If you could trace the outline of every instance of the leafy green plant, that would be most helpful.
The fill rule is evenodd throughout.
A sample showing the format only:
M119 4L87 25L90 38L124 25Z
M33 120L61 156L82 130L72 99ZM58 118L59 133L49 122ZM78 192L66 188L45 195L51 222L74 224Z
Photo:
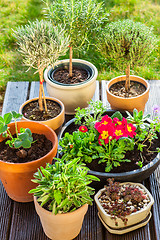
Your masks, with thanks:
M1 133L3 137L9 138L10 139L6 141L6 145L7 144L12 148L19 148L21 147L26 148L30 148L33 141L32 134L30 130L31 129L25 128L27 129L22 128L20 129L20 133L18 133L17 124L17 120L21 118L22 116L21 114L14 112L16 111L11 111L13 112L7 113L3 116L5 117L0 116L0 135ZM13 137L8 126L8 125L13 119L15 123L16 137Z
M119 20L111 23L104 29L101 40L99 42L99 49L102 55L111 63L120 70L126 69L126 81L125 85L126 93L130 88L130 66L133 67L137 65L141 66L148 62L152 53L157 46L157 39L153 32L151 27L148 27L141 23L132 21L132 20L127 19L125 20Z
M77 130L70 134L67 131L64 136L60 139L59 144L61 147L58 151L69 159L71 159L75 157L79 157L81 162L88 164L94 161L99 164L104 163L106 164L105 171L109 172L115 167L120 166L122 162L132 162L127 155L127 151L138 151L140 161L139 159L136 164L140 168L144 166L143 152L145 151L149 153L160 152L160 149L158 148L153 149L153 140L159 138L157 134L160 130L160 122L157 116L152 121L150 118L150 114L144 116L142 111L138 112L135 108L133 112L133 116L128 112L126 112L128 116L125 119L119 111L115 112L111 117L105 114L105 110L102 106L102 102L90 102L90 108L82 109L78 108L76 113L75 124L79 124L81 126L77 126Z
M34 193L35 196L37 196L37 200L42 206L47 205L47 209L55 214L60 213L64 213L71 212L75 210L85 204L92 204L92 200L90 196L94 194L94 189L88 186L93 180L95 181L100 180L96 177L88 174L87 175L88 169L83 165L78 164L80 158L75 158L66 163L64 158L61 159L55 159L57 160L54 165L47 164L46 168L40 167L36 173L34 174L34 178L33 182L38 184L37 188L30 190L29 194L30 193Z
M58 25L53 27L52 22L43 20L39 21L37 20L29 23L27 25L19 27L14 31L14 35L17 40L17 44L19 45L19 50L24 58L24 64L30 68L36 69L39 73L40 82L39 95L39 110L43 112L43 100L44 102L45 110L45 114L48 113L47 108L44 91L43 84L43 74L44 68L48 67L49 64L54 65L58 58L66 53L68 49L69 42L69 38L66 33L62 27ZM43 99L42 97L43 94Z
M52 20L54 27L58 24L65 25L65 30L69 33L70 39L69 48L70 46L70 57L69 74L72 78L72 61L73 49L81 50L84 45L87 45L87 49L89 47L92 38L100 33L102 27L107 20L108 14L104 10L103 3L98 3L92 0L83 0L79 1L69 0L54 0L51 5L47 0L46 5L47 16Z

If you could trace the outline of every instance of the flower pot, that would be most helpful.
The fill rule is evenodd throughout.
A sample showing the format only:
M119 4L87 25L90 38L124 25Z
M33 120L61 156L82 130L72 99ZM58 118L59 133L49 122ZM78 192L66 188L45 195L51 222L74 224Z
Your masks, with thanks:
M100 180L100 182L93 182L92 185L94 188L99 189L103 187L106 183L106 180L109 178L114 178L116 182L117 181L123 182L126 181L140 182L144 180L150 176L158 166L160 163L160 153L158 153L156 157L149 163L141 168L134 170L129 171L120 173L116 173L102 172L95 170L90 170L89 173L90 174L95 176L99 178ZM66 132L70 132L70 133L76 130L77 130L78 126L75 126L74 122L75 120L75 118L73 118L64 125L61 130L58 137L59 137L59 139L63 137ZM116 110L107 110L104 115L107 114L108 116L112 116L115 111ZM123 116L126 117L126 113L124 112L122 112Z
M106 88L108 102L110 103L112 109L119 110L126 110L130 112L133 112L134 107L135 108L139 111L143 110L142 111L144 112L146 102L148 101L149 95L149 83L144 79L140 77L132 75L130 75L130 80L133 81L138 82L142 84L146 87L146 89L144 93L140 95L135 97L127 98L116 96L109 91L111 90L109 90L112 85L118 82L125 81L126 76L124 75L125 76L120 76L113 79L108 82Z
M42 225L43 229L45 233L50 239L55 240L70 240L76 237L79 233L81 229L84 217L87 211L88 207L87 203L75 211L69 213L59 214L56 215L49 211L41 207L37 201L35 195L34 197L34 202L37 213L39 215Z
M88 103L92 98L95 92L96 86L96 80L98 73L98 72L95 66L89 62L83 60L77 59L73 59L73 66L83 67L85 69L89 72L89 76L87 80L83 81L82 83L72 84L65 84L55 81L52 75L54 70L60 67L68 68L69 64L69 59L58 61L55 68L47 68L44 73L44 78L46 82L46 84L47 90L50 96L55 97L59 99L64 103L65 107L66 114L73 114L75 113L75 109L78 107L82 108L87 107Z
M154 202L154 200L152 196L146 187L139 183L136 183L137 187L138 186L146 192L149 197L150 201L144 208L138 211L126 216L128 220L127 223L127 227L134 225L140 222L146 218L149 214L152 206ZM97 206L100 216L106 225L113 229L118 229L123 228L125 227L124 223L121 218L116 218L117 225L115 225L115 220L111 218L111 215L107 213L106 213L104 209L99 201L99 198L101 195L106 189L104 188L100 190L97 193L94 198L97 205ZM127 184L131 185L135 185L135 183L127 182L125 182L120 184L121 185Z
M53 147L50 152L44 156L38 159L31 162L21 163L13 163L5 162L0 160L0 178L7 193L10 198L16 201L21 202L28 202L33 201L33 196L27 192L37 186L38 185L30 181L33 179L33 175L37 170L40 166L46 167L46 163L51 163L57 152L58 140L55 132L50 128L49 127L39 123L31 121L21 121L17 123L18 125L18 131L22 128L28 128L30 129L32 133L44 134L48 140L49 139L52 143ZM8 124L12 135L15 133L15 124L13 123ZM3 141L4 139L1 135L0 137L0 141Z
M46 125L51 128L55 131L58 132L59 129L63 123L65 118L64 108L64 104L59 100L55 98L50 97L46 97L46 100L50 100L56 102L61 108L61 112L54 118L44 121L33 121L35 122L39 122ZM25 117L23 113L23 110L25 106L29 103L33 101L38 101L38 97L36 98L34 98L27 101L22 104L19 109L19 113L23 115L22 120L28 121L32 121L31 120Z

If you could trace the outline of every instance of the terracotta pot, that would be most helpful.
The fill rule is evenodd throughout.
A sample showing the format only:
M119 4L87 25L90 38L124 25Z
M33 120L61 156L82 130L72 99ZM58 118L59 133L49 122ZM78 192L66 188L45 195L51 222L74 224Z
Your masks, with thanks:
M113 79L108 82L106 88L108 102L110 103L112 109L119 110L126 110L130 112L133 112L134 107L135 108L139 111L143 110L142 111L144 112L146 102L148 101L149 95L149 83L144 79L140 77L132 75L130 75L130 79L131 81L135 81L141 83L146 87L146 91L142 94L136 97L126 98L116 96L109 91L110 87L114 84L118 82L125 81L126 77L125 74L124 76L120 76Z
M127 222L127 227L138 223L140 222L148 216L152 206L154 202L154 200L152 196L146 187L139 183L136 183L137 186L145 190L145 191L149 197L150 201L148 205L143 209L141 209L141 210L131 214L127 216L128 221ZM101 195L103 191L104 193L105 188L99 190L97 194L96 194L94 198L97 205L98 210L100 215L102 219L107 225L113 229L115 229L124 228L125 226L123 221L119 218L116 219L116 222L118 222L118 225L115 225L115 220L111 218L111 215L106 213L104 209L101 205L98 199ZM135 185L135 183L127 182L123 182L125 183L121 183L120 185L128 184L133 185Z
M81 83L73 84L63 84L56 81L53 77L53 73L58 67L68 68L69 64L69 59L68 59L57 62L56 66L54 69L50 67L45 70L44 74L44 78L46 82L46 84L47 90L50 96L55 97L59 99L64 103L65 107L66 114L74 114L77 107L79 107L83 108L88 106L88 103L92 98L95 92L96 86L96 80L98 73L97 68L92 64L90 62L78 59L73 59L73 66L77 66L85 68L88 72L89 76L87 80Z
M58 103L61 108L61 111L59 115L58 115L54 118L44 121L33 121L35 122L39 122L46 125L51 128L55 131L58 132L59 128L61 127L64 122L65 117L64 104L59 100L55 98L50 97L46 97L46 99L51 100L57 103ZM36 98L34 98L27 101L22 104L19 109L19 113L23 115L22 121L23 120L28 121L32 121L27 118L25 118L22 112L23 112L23 108L29 103L33 101L38 101L38 97Z
M51 212L46 210L40 206L36 199L36 197L34 197L34 201L36 210L38 215L39 215L42 225L44 231L47 236L48 237L53 240L70 240L76 237L79 233L81 229L84 217L86 213L88 208L88 204L86 204L74 211L69 213L59 214L56 215Z
M33 196L27 192L37 186L35 183L31 182L31 179L33 179L33 175L37 170L40 166L46 167L46 163L52 163L52 161L56 154L57 153L58 141L56 134L52 129L42 124L33 122L20 121L19 123L18 121L18 132L20 128L28 128L30 129L32 133L44 134L52 143L53 147L49 153L44 156L43 157L31 162L23 163L11 163L5 162L0 160L0 178L7 193L10 198L16 201L21 202L28 202L33 201ZM15 127L14 123L11 123L8 125L12 134L16 133L15 132ZM3 141L4 139L1 135L0 137L0 141Z

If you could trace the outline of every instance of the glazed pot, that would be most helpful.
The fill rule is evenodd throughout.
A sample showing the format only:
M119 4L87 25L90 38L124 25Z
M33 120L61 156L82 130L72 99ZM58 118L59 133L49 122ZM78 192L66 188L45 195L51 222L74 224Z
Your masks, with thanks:
M130 75L130 80L133 81L138 82L142 84L146 87L146 89L144 93L140 95L135 97L127 98L116 96L109 91L111 90L109 90L112 85L118 82L125 81L126 77L125 74L124 76L120 76L113 79L109 81L108 82L106 86L107 98L107 99L110 104L112 109L119 110L126 110L130 112L133 112L134 107L135 108L139 111L143 110L142 111L144 112L146 102L148 101L149 95L149 89L150 87L148 82L144 79L140 77L132 75Z
M92 98L95 92L96 86L96 80L98 73L97 68L92 64L90 62L78 59L73 59L73 66L76 66L80 68L86 69L88 73L88 78L87 80L82 82L83 83L71 84L66 84L60 83L53 78L53 72L59 68L69 68L69 59L58 61L54 69L51 67L47 68L44 73L44 78L46 82L46 84L47 90L50 96L55 97L59 99L63 102L65 106L65 110L66 114L74 114L77 107L83 108L88 106L88 103Z
M149 214L151 209L151 207L154 203L154 200L152 196L148 190L145 186L139 183L136 183L137 187L138 186L146 192L149 197L150 201L147 205L147 206L142 209L127 216L128 221L127 222L127 227L138 223L145 219ZM117 225L115 225L115 220L111 218L111 215L105 212L104 208L102 206L99 201L99 198L101 195L106 189L104 188L100 190L97 193L94 198L100 215L105 224L113 229L115 229L124 228L125 226L123 221L119 218L116 219ZM135 185L135 183L129 182L125 182L120 184L121 185L127 184L134 185Z
M59 214L56 215L49 211L41 207L37 201L36 197L34 195L34 202L37 214L39 215L42 225L44 231L47 236L48 237L53 240L70 240L76 237L79 233L81 229L84 217L86 213L88 208L88 204L86 204L74 211L69 213Z
M7 193L10 198L16 201L21 202L28 202L33 201L33 195L32 195L28 193L29 191L37 186L38 185L30 181L33 179L33 175L37 170L40 166L46 167L46 163L51 163L57 152L58 141L56 133L50 128L49 127L42 124L30 121L19 121L21 122L17 122L18 127L18 131L22 128L28 128L30 129L32 133L44 134L48 140L49 139L52 142L53 146L49 153L44 156L36 160L30 162L22 163L15 163L5 162L0 160L0 178ZM15 133L15 124L11 122L8 126L12 135ZM1 135L0 137L0 141L3 141L4 139Z
M51 97L46 97L46 100L50 100L56 102L61 108L61 112L54 118L44 121L36 121L32 120L32 121L36 122L39 122L46 125L51 128L58 133L58 132L60 128L64 122L65 116L64 104L59 100L55 98ZM33 101L38 101L38 97L36 98L34 98L27 101L22 104L19 109L19 113L22 114L22 120L29 121L31 121L30 119L26 118L23 114L23 110L25 106L29 103Z
M141 182L150 176L158 166L160 163L160 153L157 154L157 155L151 162L139 169L138 169L131 171L120 173L112 173L102 172L91 170L90 169L89 174L93 175L99 178L100 180L100 182L92 182L92 186L97 189L99 189L103 187L106 183L106 180L109 178L114 178L116 182L117 181L123 182L126 181ZM76 118L73 118L64 125L61 130L58 137L59 139L63 137L66 132L70 132L70 129L72 129L72 131L76 130L76 127L74 123L75 119ZM116 110L108 110L102 115L105 115L112 116L115 111ZM121 111L122 115L125 117L127 117L126 113L123 111Z

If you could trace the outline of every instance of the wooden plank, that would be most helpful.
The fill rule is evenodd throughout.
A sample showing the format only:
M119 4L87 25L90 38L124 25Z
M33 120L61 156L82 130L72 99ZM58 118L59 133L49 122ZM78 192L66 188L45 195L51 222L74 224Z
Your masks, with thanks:
M103 106L106 106L108 110L109 109L111 108L109 103L107 99L106 88L106 82L107 81L103 80L101 82L101 101L103 102Z
M27 96L27 92L29 84L28 82L20 82L22 83L14 82L8 82L5 95L2 112L2 115L12 110L14 110L18 112L18 110L21 104L26 100ZM14 203L15 202L11 200L6 193L2 184L0 180L0 230L0 239L4 240L7 239L8 239L10 226L11 222L12 214L12 207Z
M3 105L2 114L3 116L6 113L11 111L12 110L19 112L18 111L20 106L25 100L26 102L28 90L29 84L28 82L8 82L6 90L6 92Z

